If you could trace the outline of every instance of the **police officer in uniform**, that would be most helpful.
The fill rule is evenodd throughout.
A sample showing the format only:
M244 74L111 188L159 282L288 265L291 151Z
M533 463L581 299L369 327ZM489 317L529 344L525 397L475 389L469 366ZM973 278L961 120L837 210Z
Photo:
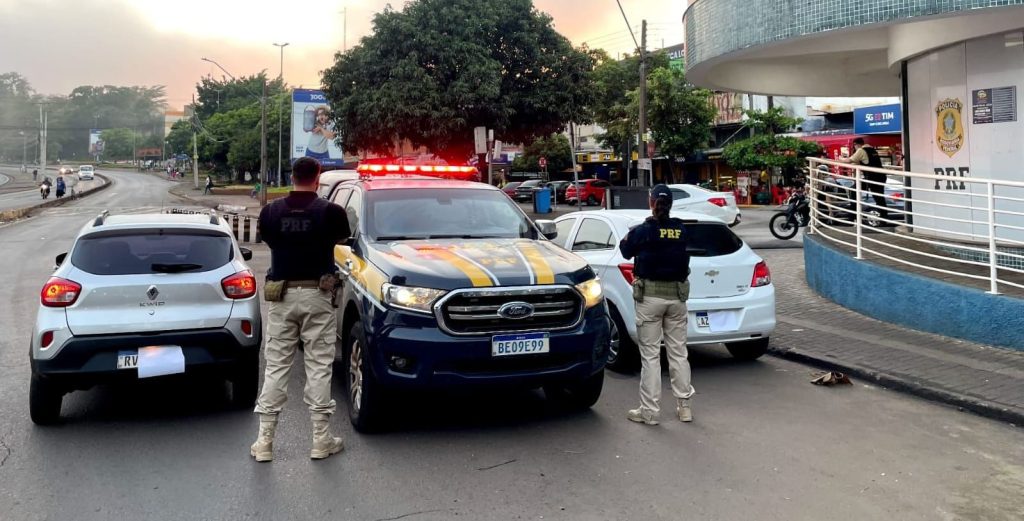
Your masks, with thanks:
M689 292L689 256L686 249L687 237L682 220L669 216L673 196L667 185L659 184L651 189L649 203L653 215L631 230L619 245L622 255L627 259L635 258L634 272L636 277L633 286L640 354L642 361L640 396L640 408L628 410L627 417L631 421L657 426L660 411L659 404L662 386L661 378L660 345L663 338L668 360L672 391L676 399L678 419L683 422L692 422L690 399L695 391L691 384L691 373L687 358L686 337L688 320L686 302Z
M329 420L337 405L331 396L332 365L335 358L336 316L333 300L335 282L334 246L350 236L349 223L344 209L317 196L320 165L314 158L299 158L293 166L293 189L287 197L275 200L261 210L259 222L262 237L271 249L271 262L263 295L269 302L267 337L264 356L266 363L263 386L255 408L260 420L259 435L250 452L257 461L271 461L273 457L273 439L279 415L286 401L289 376L298 347L302 342L306 377L304 399L310 411L313 428L311 459L323 459L343 450L342 438L331 435Z

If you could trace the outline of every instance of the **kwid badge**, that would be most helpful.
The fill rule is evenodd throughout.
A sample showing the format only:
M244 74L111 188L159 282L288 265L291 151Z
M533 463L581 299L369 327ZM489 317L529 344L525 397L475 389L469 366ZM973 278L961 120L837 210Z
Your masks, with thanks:
M950 157L956 154L964 144L964 131L962 121L962 110L963 104L959 98L947 98L940 101L936 106L937 121L936 130L936 144L941 151Z

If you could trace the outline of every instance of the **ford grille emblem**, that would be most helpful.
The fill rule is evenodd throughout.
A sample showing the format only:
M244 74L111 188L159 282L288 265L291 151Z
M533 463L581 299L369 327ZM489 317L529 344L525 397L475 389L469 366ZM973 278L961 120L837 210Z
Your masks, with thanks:
M150 286L147 291L146 293L147 297L151 300L155 300L159 294L159 292L156 286Z
M517 302L510 302L503 305L498 309L498 315L504 318L516 320L532 317L534 313L534 306L526 302L515 301Z

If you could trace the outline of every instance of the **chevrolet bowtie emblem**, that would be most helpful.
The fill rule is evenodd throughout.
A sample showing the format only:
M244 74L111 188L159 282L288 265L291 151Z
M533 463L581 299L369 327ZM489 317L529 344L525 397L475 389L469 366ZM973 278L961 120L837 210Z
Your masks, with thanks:
M720 274L720 272L716 270L712 270L705 272L705 275L709 277L715 277Z

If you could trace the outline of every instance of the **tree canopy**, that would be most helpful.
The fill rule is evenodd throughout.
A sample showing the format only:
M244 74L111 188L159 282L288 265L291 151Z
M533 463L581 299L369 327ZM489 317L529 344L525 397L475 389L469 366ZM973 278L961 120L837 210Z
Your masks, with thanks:
M387 9L373 17L373 34L345 53L336 54L335 63L323 73L323 87L333 110L333 117L343 148L351 153L366 150L385 154L404 138L450 160L465 160L473 151L473 127L482 126L494 129L496 137L505 142L530 143L534 138L562 130L568 121L588 121L587 108L592 106L591 71L595 60L587 49L577 49L552 27L551 17L536 10L531 0L417 0L407 3L403 12Z
M607 131L600 138L602 145L614 149L621 149L628 143L635 143L639 127L639 105L638 101L639 77L639 56L631 55L619 60L612 59L602 51L598 51L597 64L593 72L594 98L592 102L593 119ZM656 52L648 55L648 72L669 67L668 55L662 52Z
M794 129L801 121L797 118L788 117L780 106L765 111L747 110L743 111L747 118L744 125L753 128L756 134L747 139L729 144L723 149L723 157L734 169L743 170L770 168L795 168L801 166L804 158L820 153L821 147L816 143L805 141L793 136L780 136L776 134Z
M540 157L545 157L547 161L547 172L561 172L572 167L571 150L568 139L565 135L556 133L538 138L524 148L524 153L516 157L512 165L512 171L529 171L538 172L542 170L538 161Z
M683 71L674 68L666 67L653 70L648 79L648 124L654 140L661 152L671 158L692 156L696 152L705 148L711 140L711 127L717 112L711 101L712 94L709 90L697 88L687 83Z

